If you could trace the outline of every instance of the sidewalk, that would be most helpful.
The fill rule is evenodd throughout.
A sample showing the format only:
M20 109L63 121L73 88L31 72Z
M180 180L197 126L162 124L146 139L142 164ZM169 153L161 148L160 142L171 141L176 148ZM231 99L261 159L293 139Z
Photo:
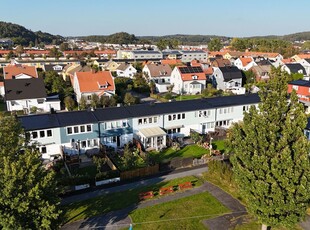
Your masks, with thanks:
M87 219L88 220L82 220L67 224L62 227L63 230L76 229L110 229L121 229L128 226L132 222L128 214L133 210L147 207L156 205L201 193L207 191L210 193L224 205L236 213L226 215L216 218L209 220L204 221L203 224L209 228L210 230L214 229L227 229L232 227L231 222L231 218L238 218L247 213L243 205L242 205L235 199L217 187L206 181L202 186L177 193L157 199L142 202L136 205L132 205L124 209L108 213L104 215L99 216ZM223 218L227 219L229 221L222 221Z
M111 193L129 190L129 189L133 189L141 187L147 186L161 182L193 175L197 175L207 171L208 169L206 165L205 167L201 167L179 172L175 173L171 173L167 175L157 177L145 180L142 180L122 185L109 188L101 189L76 195L70 196L62 199L62 204L68 204L74 202L85 200L99 196L104 195Z

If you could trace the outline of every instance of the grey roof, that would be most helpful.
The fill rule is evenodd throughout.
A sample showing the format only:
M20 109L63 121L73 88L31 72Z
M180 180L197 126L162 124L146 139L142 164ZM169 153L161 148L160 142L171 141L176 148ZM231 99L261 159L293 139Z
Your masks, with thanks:
M147 64L147 66L150 72L151 77L170 76L171 76L172 69L171 68L168 64Z
M58 122L57 115L59 114L40 114L38 115L33 115L21 116L18 118L22 124L23 128L27 131L43 129L60 127L59 120Z
M224 67L219 67L219 68L223 74L224 80L225 82L235 79L239 79L241 78L242 80L242 74L241 69L240 71L237 67L233 66L230 67L228 66Z
M5 94L6 101L7 100L12 100L29 99L42 98L46 98L47 96L45 88L43 79L41 78L31 78L27 79L14 79L4 80Z
M299 79L301 80L296 80L288 83L292 85L303 86L310 87L310 81L306 80Z
M304 67L299 63L289 63L285 65L290 69L291 73L298 73L301 69L303 73L305 76L306 74L306 72Z
M160 51L148 50L132 50L131 52L135 54L161 54L161 52Z
M45 64L44 67L45 71L51 71L62 72L62 71L66 65L67 64ZM54 67L55 66L60 66L63 68L60 70L54 70L53 66Z
M125 71L130 65L131 64L121 63L117 68L117 70Z
M57 118L61 127L74 125L81 124L96 123L97 121L97 119L92 112L92 111L85 110L83 111L76 111L57 113Z
M202 50L183 50L180 52L184 54L199 53L203 53L207 54L208 53Z
M171 55L169 54L177 55L181 55L180 51L176 50L166 50L161 52L163 53L161 54L166 55Z
M248 94L246 95L239 95L202 99L170 102L164 103L144 104L122 107L112 107L100 109L96 109L95 111L82 111L64 112L53 114L44 114L19 117L23 127L27 130L41 129L48 128L69 126L90 123L95 123L122 119L143 117L157 115L162 115L174 113L179 113L191 111L216 108L230 106L259 103L260 99L257 94Z

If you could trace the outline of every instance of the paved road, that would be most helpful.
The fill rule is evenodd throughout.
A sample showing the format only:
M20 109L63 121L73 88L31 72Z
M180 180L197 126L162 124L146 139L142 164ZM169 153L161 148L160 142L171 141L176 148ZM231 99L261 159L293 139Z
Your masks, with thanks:
M88 192L64 198L62 201L62 204L68 204L70 203L84 200L103 195L116 192L125 191L131 189L133 189L150 185L155 184L160 182L174 179L192 175L197 175L207 171L207 166L203 166L205 167L196 168L184 171L173 172L167 175L157 177L145 180L143 180L122 185L109 188L96 190L91 192Z

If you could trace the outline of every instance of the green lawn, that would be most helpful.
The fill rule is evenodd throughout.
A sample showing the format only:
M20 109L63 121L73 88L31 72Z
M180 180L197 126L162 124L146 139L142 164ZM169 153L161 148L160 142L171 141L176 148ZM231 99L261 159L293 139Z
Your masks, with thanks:
M209 150L206 149L196 145L188 145L186 146L180 150L178 150L176 151L171 148L168 148L160 152L153 151L149 153L151 158L152 159L156 161L154 162L161 162L176 157L181 157L185 158L190 157L198 158L205 154L209 153Z
M208 193L204 192L199 194L169 202L145 208L132 211L130 215L133 221L134 225L133 229L146 229L150 230L155 229L168 229L166 230L175 229L206 229L201 222L202 220L215 217L231 211L225 207L217 200Z
M180 96L180 95L176 97L175 96L175 100L179 101L190 100L195 99L199 99L203 96L199 95L184 95Z
M226 147L225 146L225 140L219 140L217 141L212 141L212 145L213 149L216 149L222 151L220 152L225 152Z
M119 192L90 199L74 203L68 205L62 206L64 213L64 223L72 222L77 220L84 219L94 216L106 213L114 210L118 210L139 202L139 193L149 191L155 191L162 187L171 186L175 186L181 183L189 181L197 187L203 184L203 180L193 176L187 176L189 177L179 178L174 180L163 182L158 183L151 186L143 187L131 190L124 192Z

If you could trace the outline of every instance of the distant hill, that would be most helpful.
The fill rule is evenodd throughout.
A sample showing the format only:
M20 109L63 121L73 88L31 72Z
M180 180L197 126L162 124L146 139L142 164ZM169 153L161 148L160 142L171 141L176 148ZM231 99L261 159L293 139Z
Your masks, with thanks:
M186 35L182 34L159 36L139 36L135 37L134 35L130 35L124 32L120 32L122 33L118 33L110 35L103 35L81 36L77 38L83 39L87 41L107 43L129 44L144 43L149 43L156 44L160 40L179 40L180 44L187 45L193 45L206 44L213 38L220 38L224 42L228 42L232 37L212 35ZM277 39L289 41L293 41L310 40L310 32L299 32L301 33L287 34L289 35L279 36L275 35L259 36L245 37L251 39Z
M58 35L54 35L40 31L34 32L25 28L25 27L16 24L0 21L0 38L11 38L15 45L23 45L25 46L32 42L34 44L39 44L42 42L46 44L50 44L54 42L56 44L60 44L63 39L63 37Z

